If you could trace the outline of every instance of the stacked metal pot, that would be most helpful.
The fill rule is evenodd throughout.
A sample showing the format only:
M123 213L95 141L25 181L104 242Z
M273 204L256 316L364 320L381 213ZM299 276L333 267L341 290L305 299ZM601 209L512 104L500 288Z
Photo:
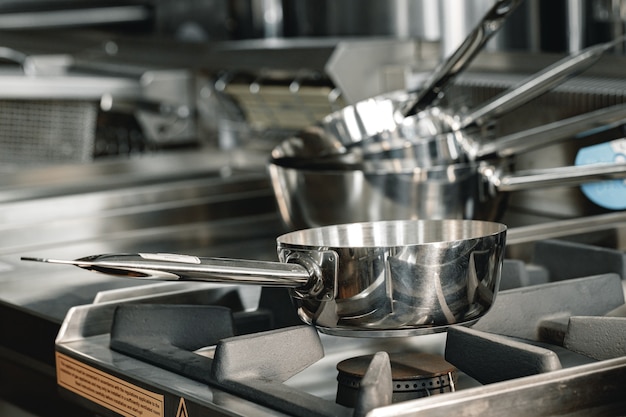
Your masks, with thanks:
M495 139L486 139L479 128L528 102L592 65L605 51L622 42L623 38L591 47L566 57L478 107L466 112L440 107L438 103L455 76L465 68L521 1L501 1L494 5L455 53L438 67L419 91L396 92L362 101L327 116L319 123L286 140L273 150L269 169L282 218L288 226L296 229L349 222L403 219L465 219L498 220L505 206L507 192L540 186L575 185L601 179L626 177L626 163L603 163L573 167L562 167L529 172L514 172L515 155L539 147L621 125L626 117L626 105L617 105Z

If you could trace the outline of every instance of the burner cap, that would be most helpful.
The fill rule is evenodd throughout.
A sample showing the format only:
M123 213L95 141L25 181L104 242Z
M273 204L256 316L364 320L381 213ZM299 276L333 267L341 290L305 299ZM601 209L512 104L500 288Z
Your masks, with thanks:
M456 380L456 368L445 360L442 356L425 353L413 352L389 353L393 385L393 403L453 391ZM337 364L338 376L338 386L336 403L353 408L361 381L374 355L366 355L347 359Z

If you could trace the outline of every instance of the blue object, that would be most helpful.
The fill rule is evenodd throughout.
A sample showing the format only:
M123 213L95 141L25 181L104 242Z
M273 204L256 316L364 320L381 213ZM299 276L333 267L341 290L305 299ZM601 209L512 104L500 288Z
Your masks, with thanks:
M582 192L594 203L601 207L613 210L619 210L626 209L626 180L617 179L583 184L581 187ZM597 163L626 162L626 138L616 140L580 149L576 157L575 165L583 165Z

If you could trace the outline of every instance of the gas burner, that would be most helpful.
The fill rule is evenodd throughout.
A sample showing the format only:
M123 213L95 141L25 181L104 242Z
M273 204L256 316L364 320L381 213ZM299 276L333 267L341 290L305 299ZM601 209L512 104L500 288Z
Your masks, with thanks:
M399 402L449 392L454 392L457 378L456 368L445 360L442 356L427 353L413 352L399 352L397 353L389 353L393 386L392 402ZM336 402L347 407L354 407L361 381L369 367L375 355L364 355L343 360L337 364L338 376L337 375L338 385Z
M623 285L626 254L558 242L536 242L537 255L531 268L507 268L506 277L511 288L500 291L489 312L470 328L452 325L445 334L403 338L348 338L318 333L314 327L301 324L295 315L287 290L262 288L257 310L244 309L239 288L200 285L187 291L153 292L147 287L144 299L136 295L72 308L56 341L57 376L62 393L103 415L124 405L127 415L139 415L124 393L132 393L153 416L174 415L182 410L195 417L217 416L363 417L367 415L385 416L444 415L480 416L487 408L492 416L511 414L511 404L515 404L517 415L622 415L626 407L626 350L624 342L626 319ZM573 272L569 277L551 271L566 263ZM589 269L590 258L598 269ZM577 277L577 270L590 275ZM205 348L210 355L196 353Z

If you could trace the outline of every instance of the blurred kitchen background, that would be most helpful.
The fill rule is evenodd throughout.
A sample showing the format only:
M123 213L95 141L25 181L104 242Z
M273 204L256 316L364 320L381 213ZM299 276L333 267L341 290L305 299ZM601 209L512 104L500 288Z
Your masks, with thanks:
M218 256L243 257L241 242L262 242L264 259L275 255L274 238L284 231L266 170L269 153L278 142L342 107L385 92L416 88L442 59L454 51L494 1L484 0L171 0L120 1L108 0L0 0L0 351L0 396L28 413L82 415L57 397L54 376L53 340L69 307L91 302L96 291L130 284L111 280L85 282L71 275L18 262L20 255L52 255L76 257L104 251L162 250ZM625 34L626 0L525 0L445 97L445 103L459 107L477 104L572 52ZM584 73L488 126L495 137L626 101L626 61L620 44ZM514 227L555 220L580 219L612 211L591 203L576 186L514 193L504 220ZM518 168L571 165L579 147L624 136L621 125L581 142L569 142L519 156ZM621 232L609 238L621 240Z
M265 154L279 141L340 107L389 91L418 87L439 61L454 51L493 2L488 0L360 0L318 1L314 0L132 1L0 1L0 27L1 33L0 114L0 171L17 172L15 181L23 181L22 170L49 164L85 163L195 149L252 150L263 165ZM453 90L447 96L451 104L471 106L571 52L624 34L626 4L618 0L527 0L518 8ZM536 102L500 123L501 133L551 121L621 101L621 89L594 81L574 87L581 98L574 107L571 99L554 95L557 104L541 103L544 110L537 112ZM622 55L623 45L617 46L605 64L595 65L589 76L616 80L623 74L614 60ZM570 164L561 148L547 158L551 164Z
M28 1L0 1L2 113L2 165L41 163L88 162L97 159L157 152L191 146L230 148L245 145L268 148L273 140L309 124L339 107L385 92L417 86L436 63L457 47L493 2L488 0L352 0L330 1L299 0L91 1L68 0ZM546 65L557 57L623 34L626 6L619 0L526 0L486 48L483 59L476 60L475 71L523 74Z

